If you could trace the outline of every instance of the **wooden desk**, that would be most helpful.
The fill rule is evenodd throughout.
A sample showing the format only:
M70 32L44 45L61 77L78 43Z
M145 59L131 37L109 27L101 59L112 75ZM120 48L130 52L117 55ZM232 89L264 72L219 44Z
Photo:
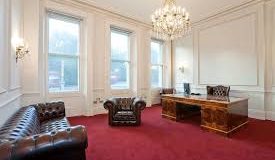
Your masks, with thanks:
M248 122L248 98L228 97L217 97L204 95L196 96L187 95L179 94L171 94L167 95L163 95L162 98L162 107L163 105L162 114L163 117L171 119L175 121L179 120L181 116L179 112L178 114L177 104L186 104L200 106L201 108L201 127L206 130L221 134L227 136L234 131L235 131L244 125ZM189 107L188 106L183 107Z

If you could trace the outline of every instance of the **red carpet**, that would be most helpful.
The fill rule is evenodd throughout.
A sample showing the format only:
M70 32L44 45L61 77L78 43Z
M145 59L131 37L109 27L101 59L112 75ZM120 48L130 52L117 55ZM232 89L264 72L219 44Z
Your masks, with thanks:
M226 138L219 135L201 130L198 121L176 122L161 118L161 107L151 107L142 112L142 125L139 127L109 127L107 123L107 115L100 115L92 117L83 117L69 118L72 125L84 124L87 128L89 139L89 146L86 152L87 160L275 160L275 122L266 121L262 121L251 119L248 125L230 138Z

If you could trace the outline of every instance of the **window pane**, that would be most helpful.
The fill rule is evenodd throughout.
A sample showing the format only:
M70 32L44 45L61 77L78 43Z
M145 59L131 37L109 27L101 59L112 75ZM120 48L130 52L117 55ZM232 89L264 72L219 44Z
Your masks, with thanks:
M160 43L156 42L151 42L151 63L154 64L162 64L162 44L159 42Z
M49 13L48 30L48 52L49 50L48 57L48 88L49 92L64 92L79 91L79 54L80 32L80 21L70 19L66 16L58 15L53 14L55 13Z
M162 72L163 74L162 70L162 67L160 66L152 66L151 69L151 86L154 88L162 87Z
M74 55L78 55L79 53L79 32L80 26L79 28L79 23L75 22L65 21L57 19L51 18L49 18L49 53L62 54Z
M114 89L128 89L129 87L129 63L127 62L112 62L111 65L111 88Z
M111 58L114 60L129 60L129 35L122 33L120 33L113 31L111 33Z
M48 66L48 87L50 92L72 91L78 91L79 89L79 81L78 76L79 78L78 67L78 57L71 57L53 56L49 55Z

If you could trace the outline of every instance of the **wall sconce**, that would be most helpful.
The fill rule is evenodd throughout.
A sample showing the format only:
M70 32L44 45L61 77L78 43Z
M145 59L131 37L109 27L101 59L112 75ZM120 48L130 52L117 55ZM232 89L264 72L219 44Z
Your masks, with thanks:
M29 54L29 52L30 52L28 48L24 42L24 40L22 39L18 39L18 42L16 44L16 64L18 61L18 59L22 59L26 56L25 55Z
M180 66L182 67L179 67L179 69L183 75L184 71L184 66Z

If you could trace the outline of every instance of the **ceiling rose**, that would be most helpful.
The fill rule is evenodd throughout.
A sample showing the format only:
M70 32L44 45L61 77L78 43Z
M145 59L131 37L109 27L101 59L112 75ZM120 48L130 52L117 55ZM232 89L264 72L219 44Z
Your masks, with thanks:
M175 1L176 0L165 0L163 7L156 10L151 16L153 28L153 32L157 38L165 40L172 40L183 36L188 33L191 29L190 24L189 13L183 8L179 6L176 6Z

